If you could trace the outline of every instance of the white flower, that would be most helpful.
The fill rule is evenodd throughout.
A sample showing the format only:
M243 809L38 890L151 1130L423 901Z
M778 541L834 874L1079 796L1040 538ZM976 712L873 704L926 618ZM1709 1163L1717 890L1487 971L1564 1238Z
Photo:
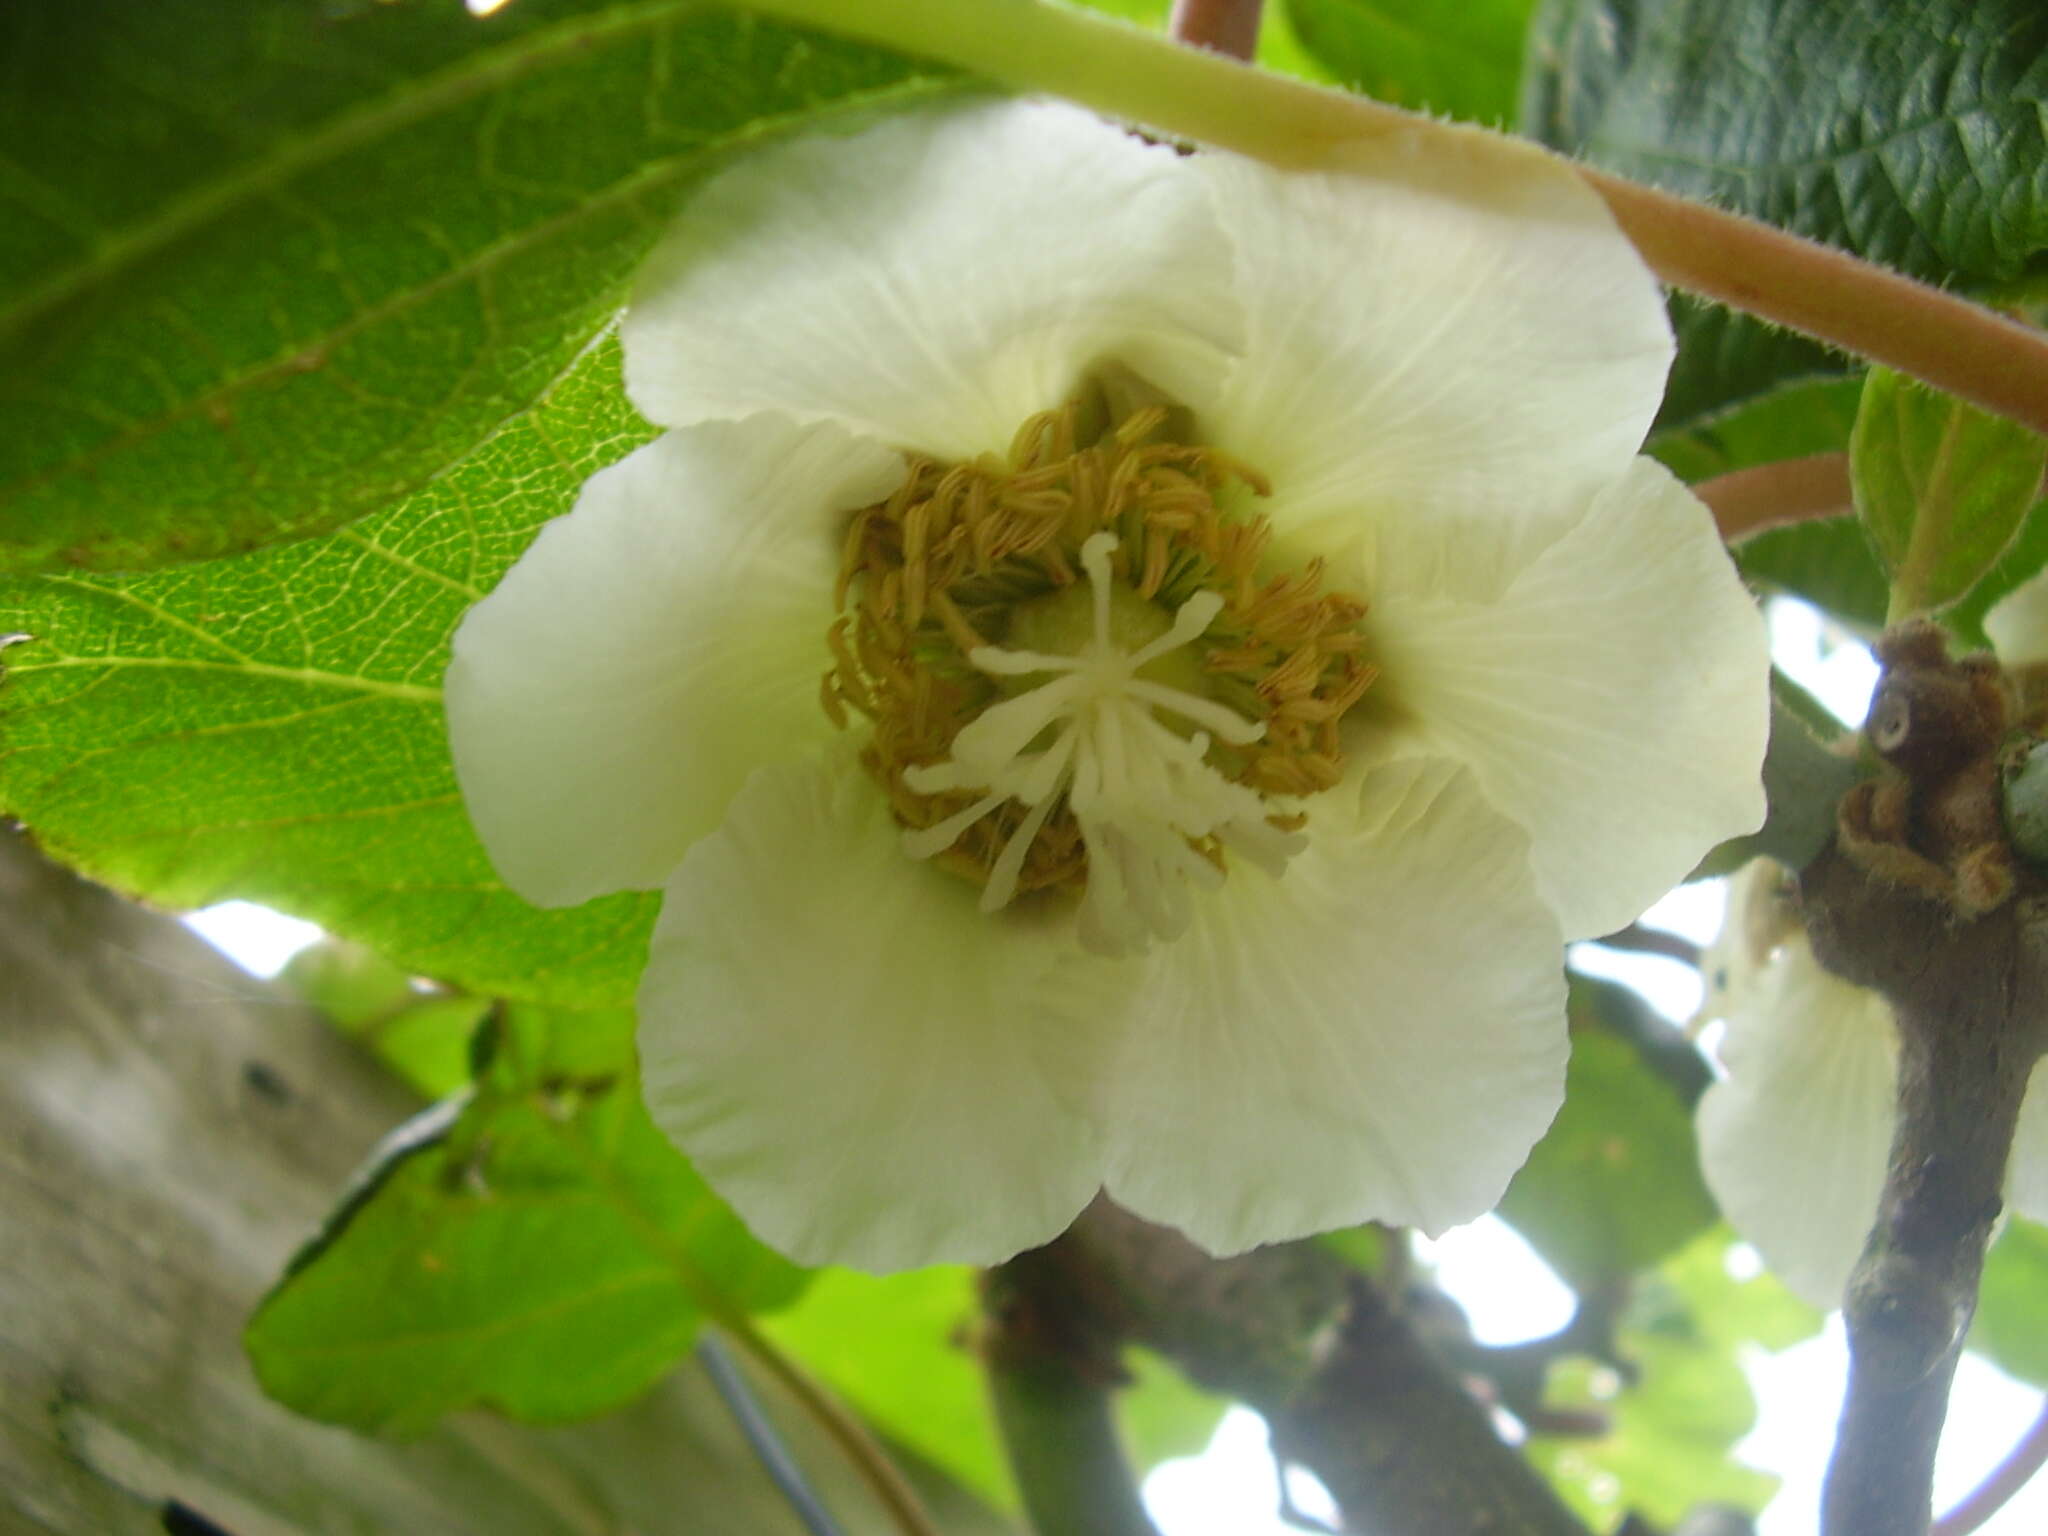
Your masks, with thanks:
M1791 1290L1816 1307L1838 1308L1878 1210L1893 1134L1898 1036L1889 1007L1881 995L1835 976L1820 965L1780 894L1784 871L1761 859L1747 867L1730 892L1730 933L1718 948L1726 1032L1718 1052L1726 1075L1709 1086L1696 1109L1703 1172L1723 1212ZM2006 1183L2007 1205L2034 1220L2048 1220L2048 1094L2038 1068L2023 1103Z
M478 830L508 883L546 905L636 886L665 892L640 998L643 1076L654 1117L762 1236L799 1258L880 1268L997 1259L1056 1235L1098 1189L1222 1253L1374 1217L1438 1232L1491 1206L1560 1101L1564 1052L1560 942L1617 928L1684 874L1707 846L1760 820L1766 665L1762 631L1698 502L1636 451L1671 352L1656 285L1577 178L1420 141L1358 149L1354 174L1286 174L1223 154L1176 155L1059 105L978 102L767 148L705 187L652 260L624 322L628 392L669 434L597 475L459 630L446 690L456 765Z

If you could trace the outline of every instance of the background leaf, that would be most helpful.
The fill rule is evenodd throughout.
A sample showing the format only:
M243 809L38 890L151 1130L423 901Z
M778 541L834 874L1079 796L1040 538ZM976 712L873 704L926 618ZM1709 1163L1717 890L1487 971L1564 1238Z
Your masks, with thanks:
M2005 1372L2037 1386L2048 1387L2048 1314L2044 1314L2043 1298L2048 1296L2048 1228L2024 1219L2010 1218L1988 1254L1969 1347L1988 1357Z
M1301 43L1336 82L1382 100L1486 124L1512 124L1519 96L1525 33L1536 0L1472 0L1451 7L1425 0L1284 0L1283 9Z
M1600 1021L1602 1010L1641 1007L1631 994L1595 979L1574 977L1570 1009L1574 1027L1565 1101L1556 1120L1515 1178L1500 1206L1500 1215L1516 1227L1573 1288L1584 1294L1611 1288L1631 1272L1660 1260L1716 1221L1718 1213L1700 1175L1689 1105L1646 1062L1637 1048Z
M500 886L471 829L452 776L438 694L450 632L549 518L567 510L587 475L653 435L620 394L617 346L609 341L460 468L389 512L316 540L141 576L53 575L0 583L0 633L29 635L0 654L0 810L25 822L48 852L106 884L175 908L240 896L291 912L374 948L402 969L487 995L588 1005L630 1000L656 899L627 894L552 913L535 909Z
M2044 467L2048 467L2048 440L2017 424L1983 412L1885 369L1870 371L1850 446L1852 481L1859 518L1892 578L1895 595L1891 607L1900 618L1942 609L1965 594L1998 562L2041 490Z
M1923 277L1977 289L2007 284L2038 268L2048 229L2048 12L2031 0L1694 0L1546 0L1534 25L1522 114L1524 131L1612 170L1750 213ZM1684 423L1784 379L1841 367L1813 344L1690 300L1675 307L1682 345L1663 416L1667 424Z
M1622 1510L1634 1511L1660 1530L1677 1524L1696 1503L1718 1500L1755 1513L1776 1489L1776 1478L1740 1464L1729 1453L1755 1422L1755 1403L1736 1354L1745 1344L1780 1350L1817 1331L1821 1314L1795 1299L1768 1273L1737 1281L1727 1268L1731 1233L1716 1227L1664 1262L1636 1291L1616 1333L1619 1351L1636 1378L1625 1386L1613 1369L1583 1360L1565 1361L1551 1372L1552 1406L1598 1407L1612 1415L1609 1434L1592 1440L1531 1440L1529 1453L1574 1507L1600 1528L1610 1528Z
M127 567L214 555L341 524L419 487L536 397L606 320L686 184L762 133L943 90L935 72L907 60L679 0L526 0L479 20L451 0L335 6L304 0L12 0L0 13L0 567Z
M559 1070L592 1050L589 1037L553 1047L551 1037L581 1034L574 1016L534 1017L505 1034L472 1100L435 1109L399 1135L325 1232L298 1255L251 1321L245 1343L265 1391L300 1413L375 1433L418 1434L454 1409L482 1404L530 1421L568 1421L619 1406L650 1386L685 1350L706 1312L776 1306L800 1292L805 1274L754 1241L647 1118L631 1071L629 1034L606 1031L613 1070L587 1077Z

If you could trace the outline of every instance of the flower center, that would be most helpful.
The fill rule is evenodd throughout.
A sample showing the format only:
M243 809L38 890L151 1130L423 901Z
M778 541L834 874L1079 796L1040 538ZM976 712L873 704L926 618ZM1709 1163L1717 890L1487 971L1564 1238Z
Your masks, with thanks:
M875 726L862 762L890 794L909 852L977 880L990 913L1033 891L1078 890L1081 941L1096 952L1126 954L1186 930L1192 891L1220 884L1233 852L1277 874L1301 844L1299 798L1335 785L1342 772L1338 722L1372 682L1358 627L1364 604L1320 589L1320 565L1261 579L1268 524L1245 509L1264 481L1214 450L1156 439L1169 413L1150 406L1078 449L1078 405L1031 419L1019 433L1009 461L947 466L918 462L895 497L853 516L843 551L840 618L829 633L835 664L825 679L823 706L843 726L856 711Z

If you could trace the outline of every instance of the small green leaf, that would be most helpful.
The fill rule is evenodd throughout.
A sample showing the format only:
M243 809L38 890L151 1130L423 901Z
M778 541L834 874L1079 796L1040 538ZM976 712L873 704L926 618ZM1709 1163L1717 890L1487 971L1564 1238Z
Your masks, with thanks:
M1634 1046L1597 1028L1574 1030L1565 1101L1558 1116L1504 1196L1499 1211L1575 1289L1588 1293L1662 1258L1716 1221L1716 1208L1700 1176L1690 1112L1666 1081L1650 1071ZM1574 1017L1592 1004L1582 985L1575 984Z
M1888 621L1936 612L1959 599L1996 564L2039 496L2048 456L2048 439L1880 367L1869 373L1851 442L1851 476L1858 514L1892 582Z
M1491 125L1512 122L1518 100L1525 34L1536 0L1475 0L1449 7L1430 0L1286 0L1283 9L1301 43L1338 83L1383 100Z
M523 0L484 20L453 3L323 5L254 0L9 0L0 15L0 569L118 569L211 556L340 525L422 486L536 397L616 311L628 278L690 183L763 134L948 89L933 68L688 0Z
M2008 1222L1987 1257L1969 1347L1987 1357L2007 1373L2037 1386L2048 1387L2048 1260L2048 1227L2016 1217Z
M647 1119L631 1077L576 1079L522 1074L517 1090L490 1086L453 1116L438 1108L422 1134L402 1135L326 1231L298 1256L249 1324L245 1344L265 1392L299 1413L365 1431L403 1435L423 1432L450 1411L481 1404L522 1419L559 1423L619 1406L646 1389L679 1358L705 1316L784 1304L802 1290L804 1274L754 1241Z

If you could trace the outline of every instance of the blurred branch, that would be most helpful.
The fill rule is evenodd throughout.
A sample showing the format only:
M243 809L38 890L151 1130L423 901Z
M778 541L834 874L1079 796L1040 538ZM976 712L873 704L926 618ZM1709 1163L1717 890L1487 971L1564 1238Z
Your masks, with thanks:
M1967 1536L1988 1522L2048 1461L2048 1401L2039 1416L2004 1459L1976 1489L1933 1525L1931 1536Z
M1255 56L1264 0L1174 0L1169 25L1169 35L1181 42L1247 62Z
M1264 1414L1272 1428L1276 1456L1314 1471L1335 1498L1349 1527L1394 1536L1587 1536L1584 1528L1518 1452L1500 1440L1486 1412L1374 1284L1334 1253L1314 1243L1279 1244L1231 1259L1214 1260L1173 1231L1150 1225L1099 1198L1062 1239L1004 1265L1001 1283L1048 1317L1090 1320L1077 1326L1090 1337L1142 1343L1172 1359L1195 1383L1245 1402Z
M1778 461L1721 475L1693 485L1693 492L1710 508L1723 541L1732 543L1774 528L1810 519L1847 514L1854 510L1847 456L1838 452Z
M1000 1435L1033 1528L1041 1536L1158 1536L1144 1509L1114 1421L1112 1390L1124 1381L1117 1343L1094 1314L1070 1307L1047 1305L1051 1298L1030 1284L1030 1266L1014 1263L986 1272L981 1290L985 1326L981 1346Z

